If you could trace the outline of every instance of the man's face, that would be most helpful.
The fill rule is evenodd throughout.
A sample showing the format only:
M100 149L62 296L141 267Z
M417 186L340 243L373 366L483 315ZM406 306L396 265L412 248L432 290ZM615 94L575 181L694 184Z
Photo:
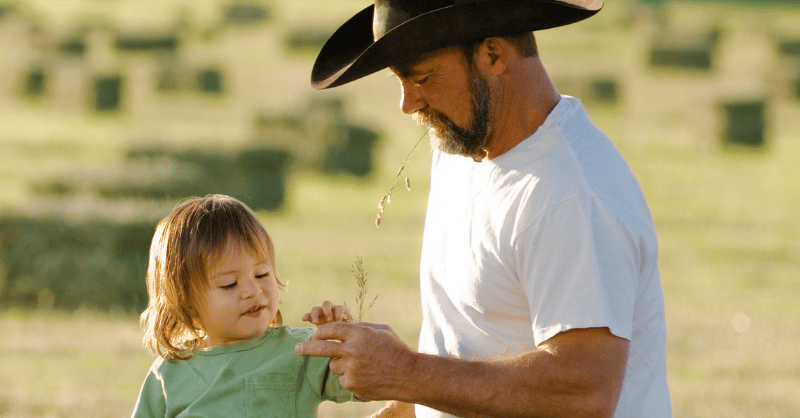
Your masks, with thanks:
M487 82L474 65L468 65L461 49L453 47L427 54L411 64L391 68L400 80L403 93L401 107L405 113L410 113L417 123L429 127L429 135L433 146L447 153L473 157L480 154L489 133L491 93Z

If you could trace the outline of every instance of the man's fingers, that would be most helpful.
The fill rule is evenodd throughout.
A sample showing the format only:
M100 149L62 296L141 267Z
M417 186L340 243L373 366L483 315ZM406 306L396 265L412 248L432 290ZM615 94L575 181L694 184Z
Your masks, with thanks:
M319 326L313 340L333 340L346 341L350 335L353 329L352 327L358 325L353 323L343 322L331 322Z
M331 371L339 376L340 384L342 384L341 380L346 373L345 363L344 363L343 359L336 357L338 358L332 358L329 364L329 367Z
M295 347L295 350L298 354L306 356L323 357L329 357L333 358L338 357L342 357L343 353L341 349L341 343L336 341L316 340L299 342Z

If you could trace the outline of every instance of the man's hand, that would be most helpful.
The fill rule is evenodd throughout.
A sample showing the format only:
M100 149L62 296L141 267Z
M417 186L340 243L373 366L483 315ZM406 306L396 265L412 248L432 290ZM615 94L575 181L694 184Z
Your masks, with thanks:
M320 326L332 322L355 322L351 314L347 308L341 305L335 305L328 301L324 301L322 305L312 308L310 312L303 315L302 320L313 324L319 327Z
M388 325L335 322L320 326L313 340L297 344L296 351L302 355L331 358L330 369L338 375L341 385L352 392L360 399L365 400L403 399L404 389L402 385L413 372L417 353L411 350Z

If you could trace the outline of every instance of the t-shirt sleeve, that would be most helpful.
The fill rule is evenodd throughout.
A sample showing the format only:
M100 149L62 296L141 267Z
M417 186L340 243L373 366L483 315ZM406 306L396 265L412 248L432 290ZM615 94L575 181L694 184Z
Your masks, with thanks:
M339 381L339 376L332 372L329 367L330 359L325 357L321 357L301 356L304 362L301 371L304 384L309 385L314 393L322 400L330 401L341 403L357 400L350 391L342 387ZM315 330L311 328L298 328L292 329L293 337L295 342L309 340L313 337Z
M131 418L161 417L165 417L166 413L166 402L163 389L161 382L157 377L155 373L151 370L148 374L143 384L133 412Z
M322 395L323 399L340 403L351 401L359 401L350 391L342 387L339 381L339 376L333 372L328 368Z
M528 297L535 344L538 345L561 332L581 328L608 327L612 334L630 340L632 335L632 322L638 273L642 259L637 230L637 221L624 213L612 211L601 199L590 196L577 196L562 202L546 210L519 239L515 249L521 267L520 281Z
M339 381L339 376L332 372L329 367L330 359L326 358L306 357L308 362L306 368L306 377L310 380L306 383L311 384L315 392L319 394L320 399L340 403L357 400L350 391L342 387Z

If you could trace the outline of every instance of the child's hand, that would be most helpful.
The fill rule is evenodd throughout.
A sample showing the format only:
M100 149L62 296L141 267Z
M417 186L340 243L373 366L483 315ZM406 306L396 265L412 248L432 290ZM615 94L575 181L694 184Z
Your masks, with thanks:
M302 320L306 321L318 326L331 322L355 322L350 312L343 305L333 305L330 301L326 301L320 306L314 307L310 312L303 315Z

